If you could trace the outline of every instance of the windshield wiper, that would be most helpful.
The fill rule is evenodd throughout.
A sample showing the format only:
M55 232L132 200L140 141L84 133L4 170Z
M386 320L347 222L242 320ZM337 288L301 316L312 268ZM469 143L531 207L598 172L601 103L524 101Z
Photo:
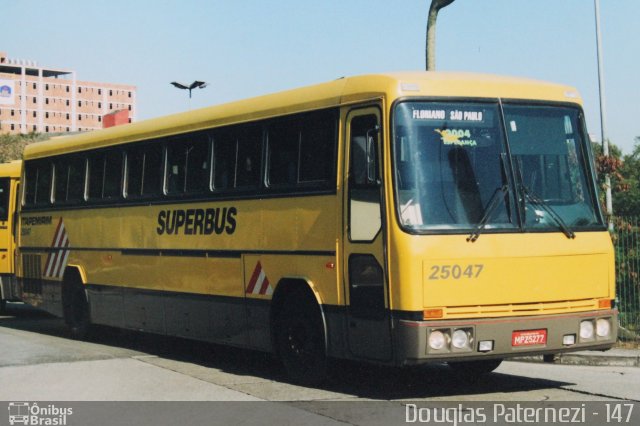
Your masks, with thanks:
M483 216L471 234L467 238L467 242L475 242L479 237L481 232L485 227L488 221L493 213L499 205L500 195L506 194L510 187L506 184L501 187L497 188L494 192L488 203Z
M576 237L575 233L573 232L560 216L548 203L534 194L527 188L523 185L521 185L521 190L525 197L530 203L538 206L545 210L558 225L567 238L572 239Z

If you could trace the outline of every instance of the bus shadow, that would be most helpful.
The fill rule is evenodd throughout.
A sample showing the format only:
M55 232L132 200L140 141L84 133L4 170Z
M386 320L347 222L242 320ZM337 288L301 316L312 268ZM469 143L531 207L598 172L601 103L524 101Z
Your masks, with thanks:
M491 393L507 393L559 388L571 383L510 375L497 372L485 375L475 382L466 381L458 377L444 364L433 364L416 367L396 368L337 360L331 363L330 375L324 384L313 387L318 390L354 397L378 400L418 399L440 397L481 395ZM279 362L270 354L204 342L99 326L87 339L89 343L124 349L173 361L191 364L239 376L249 376L270 381L291 384ZM0 327L32 332L58 337L67 337L64 321L60 319L22 304L9 304L6 316L0 316Z

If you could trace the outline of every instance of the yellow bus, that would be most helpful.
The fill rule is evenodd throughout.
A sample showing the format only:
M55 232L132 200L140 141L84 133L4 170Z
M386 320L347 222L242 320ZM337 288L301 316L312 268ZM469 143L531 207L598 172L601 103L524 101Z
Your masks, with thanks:
M617 336L612 244L598 204L592 158L579 95L572 87L521 79L476 74L427 72L361 76L27 146L24 156L18 273L25 301L65 318L73 335L81 337L92 323L216 342L277 353L293 379L310 382L323 378L328 358L347 358L398 366L447 361L456 371L472 376L495 369L503 358L533 354L548 355L566 351L611 348Z
M16 238L14 218L16 217L17 199L21 169L21 161L14 161L7 163L1 163L0 166L0 314L4 313L7 301L16 301L19 297L19 290L16 282L14 269L15 261L14 251Z

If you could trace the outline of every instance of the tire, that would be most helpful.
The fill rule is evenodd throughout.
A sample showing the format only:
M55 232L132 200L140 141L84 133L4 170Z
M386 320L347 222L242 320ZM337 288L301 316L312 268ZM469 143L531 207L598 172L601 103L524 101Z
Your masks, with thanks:
M454 362L448 363L449 367L453 370L455 375L461 379L470 382L474 382L484 375L490 373L499 367L503 360L501 359L492 359L488 360L481 360L461 362Z
M285 301L277 317L275 334L277 351L288 375L293 382L305 385L317 385L326 379L327 369L327 363L324 334L319 308L315 302L297 292L302 298L289 296Z
M64 318L70 337L77 340L81 340L86 339L90 330L91 326L89 305L83 284L77 276L65 273L63 285L63 296Z
M4 315L6 312L6 305L7 303L5 299L0 299L0 315Z

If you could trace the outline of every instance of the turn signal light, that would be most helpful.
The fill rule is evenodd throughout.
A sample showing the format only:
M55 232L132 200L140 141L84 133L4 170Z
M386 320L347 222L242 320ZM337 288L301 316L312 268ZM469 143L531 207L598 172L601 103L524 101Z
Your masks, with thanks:
M427 320L428 319L438 319L443 317L443 309L439 308L437 309L428 309L423 311L423 319Z
M611 307L611 300L609 299L600 299L598 302L598 307L601 309L610 309Z

